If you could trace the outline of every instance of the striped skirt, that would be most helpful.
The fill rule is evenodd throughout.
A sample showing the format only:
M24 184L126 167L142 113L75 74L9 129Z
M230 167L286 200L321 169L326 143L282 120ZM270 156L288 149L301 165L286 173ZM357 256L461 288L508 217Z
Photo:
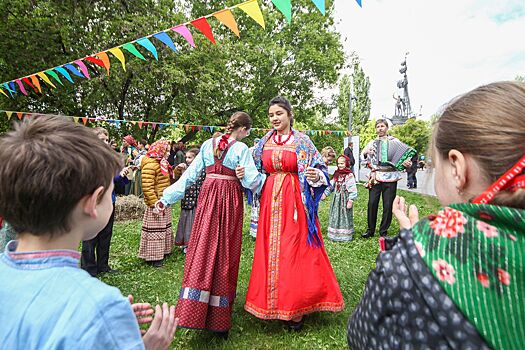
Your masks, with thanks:
M166 254L170 254L174 243L174 239L172 231L172 213L170 208L169 208L159 215L153 213L153 208L148 207L145 211L143 219L139 252L139 257L147 261L151 261L162 260Z

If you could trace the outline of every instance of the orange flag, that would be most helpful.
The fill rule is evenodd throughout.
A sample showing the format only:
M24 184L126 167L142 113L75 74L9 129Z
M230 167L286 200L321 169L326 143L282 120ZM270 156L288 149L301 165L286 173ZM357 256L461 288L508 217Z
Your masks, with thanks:
M235 19L232 13L229 9L225 9L215 13L214 16L215 17L222 23L226 26L233 32L235 33L237 37L240 37L240 33Z

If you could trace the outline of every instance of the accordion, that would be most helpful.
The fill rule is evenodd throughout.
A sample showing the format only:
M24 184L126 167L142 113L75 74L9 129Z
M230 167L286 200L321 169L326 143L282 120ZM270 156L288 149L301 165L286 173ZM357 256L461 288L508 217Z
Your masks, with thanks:
M372 162L380 168L378 170L382 171L384 166L386 172L390 167L391 171L406 169L402 164L408 159L410 159L417 153L416 150L405 144L397 139L389 136L386 140L374 140L375 156Z

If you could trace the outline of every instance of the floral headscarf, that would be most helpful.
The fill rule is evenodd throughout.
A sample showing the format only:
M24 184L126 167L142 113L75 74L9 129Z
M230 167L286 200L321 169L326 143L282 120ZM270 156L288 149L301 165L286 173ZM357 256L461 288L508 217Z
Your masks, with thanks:
M170 142L165 140L160 140L151 144L146 155L148 157L159 161L160 165L161 173L166 176L168 176L171 169L171 167L166 158L166 156L169 152L170 148Z
M130 135L128 135L123 138L123 140L125 140L128 144L129 145L135 147L137 147L137 143L135 139Z

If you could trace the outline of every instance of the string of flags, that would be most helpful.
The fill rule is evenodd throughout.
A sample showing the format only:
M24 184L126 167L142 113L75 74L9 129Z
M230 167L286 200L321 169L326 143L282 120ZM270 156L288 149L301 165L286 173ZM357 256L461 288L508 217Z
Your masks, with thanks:
M10 111L0 110L0 113L6 115L8 121L15 117L22 121L25 118L34 118L44 116L55 116L72 119L76 123L82 123L87 126L88 123L93 124L109 123L119 127L122 125L131 124L138 127L140 129L147 126L151 126L154 130L158 128L159 130L168 127L184 129L187 132L191 132L204 131L212 134L218 131L224 130L224 126L199 125L195 124L182 124L173 122L171 123L157 122L138 120L112 119L104 117L81 117L61 115L34 113L15 111ZM346 130L316 130L311 129L307 130L298 130L310 136L334 135L344 137L351 136L351 132ZM266 133L272 129L266 128L251 128L251 132Z
M29 88L33 89L37 94L42 93L43 86L55 88L59 85L64 85L64 79L73 84L73 77L91 79L88 66L93 69L98 66L106 70L109 77L111 67L110 54L120 62L124 71L126 70L126 57L123 52L127 52L140 59L146 61L146 57L137 48L143 48L158 61L158 53L153 38L168 47L175 52L179 50L168 33L174 32L183 37L192 48L196 47L192 33L189 28L194 27L215 45L216 41L209 19L213 17L233 32L236 36L240 37L239 29L232 11L234 9L240 9L265 29L265 21L258 0L249 0L244 2L196 19L146 36L106 50L70 62L19 78L4 82L0 84L0 93L6 97L14 98L19 92L27 97ZM291 0L272 0L273 4L284 16L290 23L292 18L292 7ZM324 16L326 10L325 5L325 0L311 0ZM356 0L359 6L362 6L361 0Z

